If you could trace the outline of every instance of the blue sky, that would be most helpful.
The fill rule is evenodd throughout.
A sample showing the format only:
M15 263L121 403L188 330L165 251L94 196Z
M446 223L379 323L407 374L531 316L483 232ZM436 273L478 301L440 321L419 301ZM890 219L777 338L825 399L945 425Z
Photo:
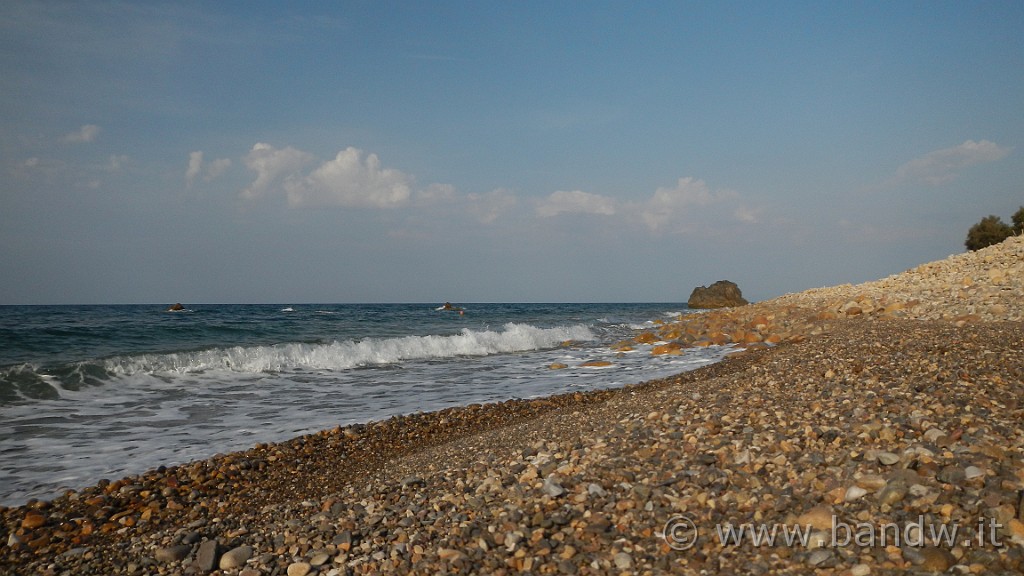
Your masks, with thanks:
M335 2L14 2L0 4L0 304L60 303L685 301L693 287L730 278L755 300L814 287L875 279L961 251L968 226L990 213L1008 218L1024 201L1024 4L1017 2Z

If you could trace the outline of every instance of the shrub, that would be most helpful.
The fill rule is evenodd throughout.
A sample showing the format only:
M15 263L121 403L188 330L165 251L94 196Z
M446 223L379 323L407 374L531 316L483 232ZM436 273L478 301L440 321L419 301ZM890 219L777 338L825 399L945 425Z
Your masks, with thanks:
M1013 229L1014 233L1019 235L1024 233L1024 206L1021 206L1016 213L1012 215Z
M1002 242L1014 233L1014 229L1002 221L998 216L991 215L984 218L970 228L965 243L967 249L973 251ZM1024 219L1024 215L1019 211L1018 212ZM1016 222L1017 213L1014 216Z

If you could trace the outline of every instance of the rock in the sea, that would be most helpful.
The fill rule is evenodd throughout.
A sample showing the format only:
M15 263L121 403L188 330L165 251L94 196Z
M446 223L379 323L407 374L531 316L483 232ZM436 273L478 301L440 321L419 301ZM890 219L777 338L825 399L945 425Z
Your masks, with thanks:
M749 303L742 297L740 289L736 284L730 281L720 280L707 287L701 286L693 289L687 303L688 307L692 309L710 309L742 306Z

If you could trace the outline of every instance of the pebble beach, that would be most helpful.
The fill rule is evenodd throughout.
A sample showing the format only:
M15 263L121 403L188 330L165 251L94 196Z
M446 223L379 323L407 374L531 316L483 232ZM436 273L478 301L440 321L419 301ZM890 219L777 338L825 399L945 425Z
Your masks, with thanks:
M394 573L427 574L761 574L1024 573L1024 237L1013 237L999 245L933 262L878 281L809 290L742 307L681 315L616 346L624 351L639 342L655 343L652 354L673 354L691 346L732 345L740 350L719 363L669 378L617 389L454 408L334 429L88 487L51 500L0 509L0 575L334 575Z

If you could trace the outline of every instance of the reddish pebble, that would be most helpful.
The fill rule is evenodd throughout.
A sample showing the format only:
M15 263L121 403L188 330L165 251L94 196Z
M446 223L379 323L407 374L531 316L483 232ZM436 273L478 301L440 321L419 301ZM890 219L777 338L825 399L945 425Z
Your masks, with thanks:
M21 527L27 529L34 529L44 525L48 519L44 515L30 511L24 518L21 523Z

